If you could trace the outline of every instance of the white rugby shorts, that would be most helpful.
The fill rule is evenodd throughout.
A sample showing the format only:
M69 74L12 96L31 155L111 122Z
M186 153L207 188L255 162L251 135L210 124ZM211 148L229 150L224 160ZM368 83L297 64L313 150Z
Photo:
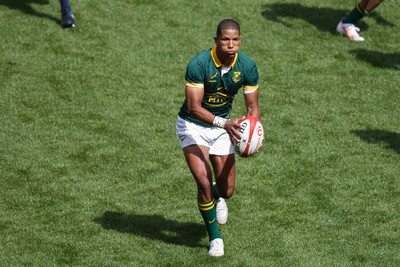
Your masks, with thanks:
M209 155L226 155L234 153L234 148L231 142L228 134L225 129L220 128L216 127L204 127L183 119L178 115L176 126L176 133L180 143L181 148L191 145L196 145L194 144L205 146L209 148Z

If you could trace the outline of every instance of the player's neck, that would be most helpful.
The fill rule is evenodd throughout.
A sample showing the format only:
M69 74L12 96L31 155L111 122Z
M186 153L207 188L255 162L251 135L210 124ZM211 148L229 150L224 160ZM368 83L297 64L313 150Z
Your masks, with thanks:
M221 64L227 68L230 68L234 61L235 57L235 55L231 56L232 55L220 55L217 50L217 53L218 59L221 63Z

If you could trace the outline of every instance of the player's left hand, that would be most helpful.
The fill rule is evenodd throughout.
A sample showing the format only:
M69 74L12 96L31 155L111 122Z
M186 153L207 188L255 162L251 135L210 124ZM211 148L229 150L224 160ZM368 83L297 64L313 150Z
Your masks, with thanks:
M238 118L234 118L236 119L229 119L225 124L224 128L230 136L231 140L235 140L237 143L241 138L242 134L239 131L240 127L241 129L240 120L242 119Z

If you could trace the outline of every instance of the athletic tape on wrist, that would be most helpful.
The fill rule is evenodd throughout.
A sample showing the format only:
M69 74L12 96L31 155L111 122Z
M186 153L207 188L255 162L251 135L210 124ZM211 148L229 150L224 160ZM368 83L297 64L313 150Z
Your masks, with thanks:
M225 125L228 119L223 118L218 116L216 116L213 121L213 125L220 128L224 128Z

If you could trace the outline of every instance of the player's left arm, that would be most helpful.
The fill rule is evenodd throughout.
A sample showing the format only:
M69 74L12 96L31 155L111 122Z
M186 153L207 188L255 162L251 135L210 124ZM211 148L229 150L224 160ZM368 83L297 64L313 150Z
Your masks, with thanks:
M258 90L254 90L254 91L247 93L244 94L244 98L247 110L246 115L247 116L254 116L258 118L260 118L261 113L260 110L258 98Z
M244 83L243 90L245 103L247 109L246 116L254 116L258 118L260 118L261 113L259 105L258 97L259 93L259 88L258 83L259 85L259 79L258 70L256 65L253 61L252 64L249 64L246 75L246 79Z

